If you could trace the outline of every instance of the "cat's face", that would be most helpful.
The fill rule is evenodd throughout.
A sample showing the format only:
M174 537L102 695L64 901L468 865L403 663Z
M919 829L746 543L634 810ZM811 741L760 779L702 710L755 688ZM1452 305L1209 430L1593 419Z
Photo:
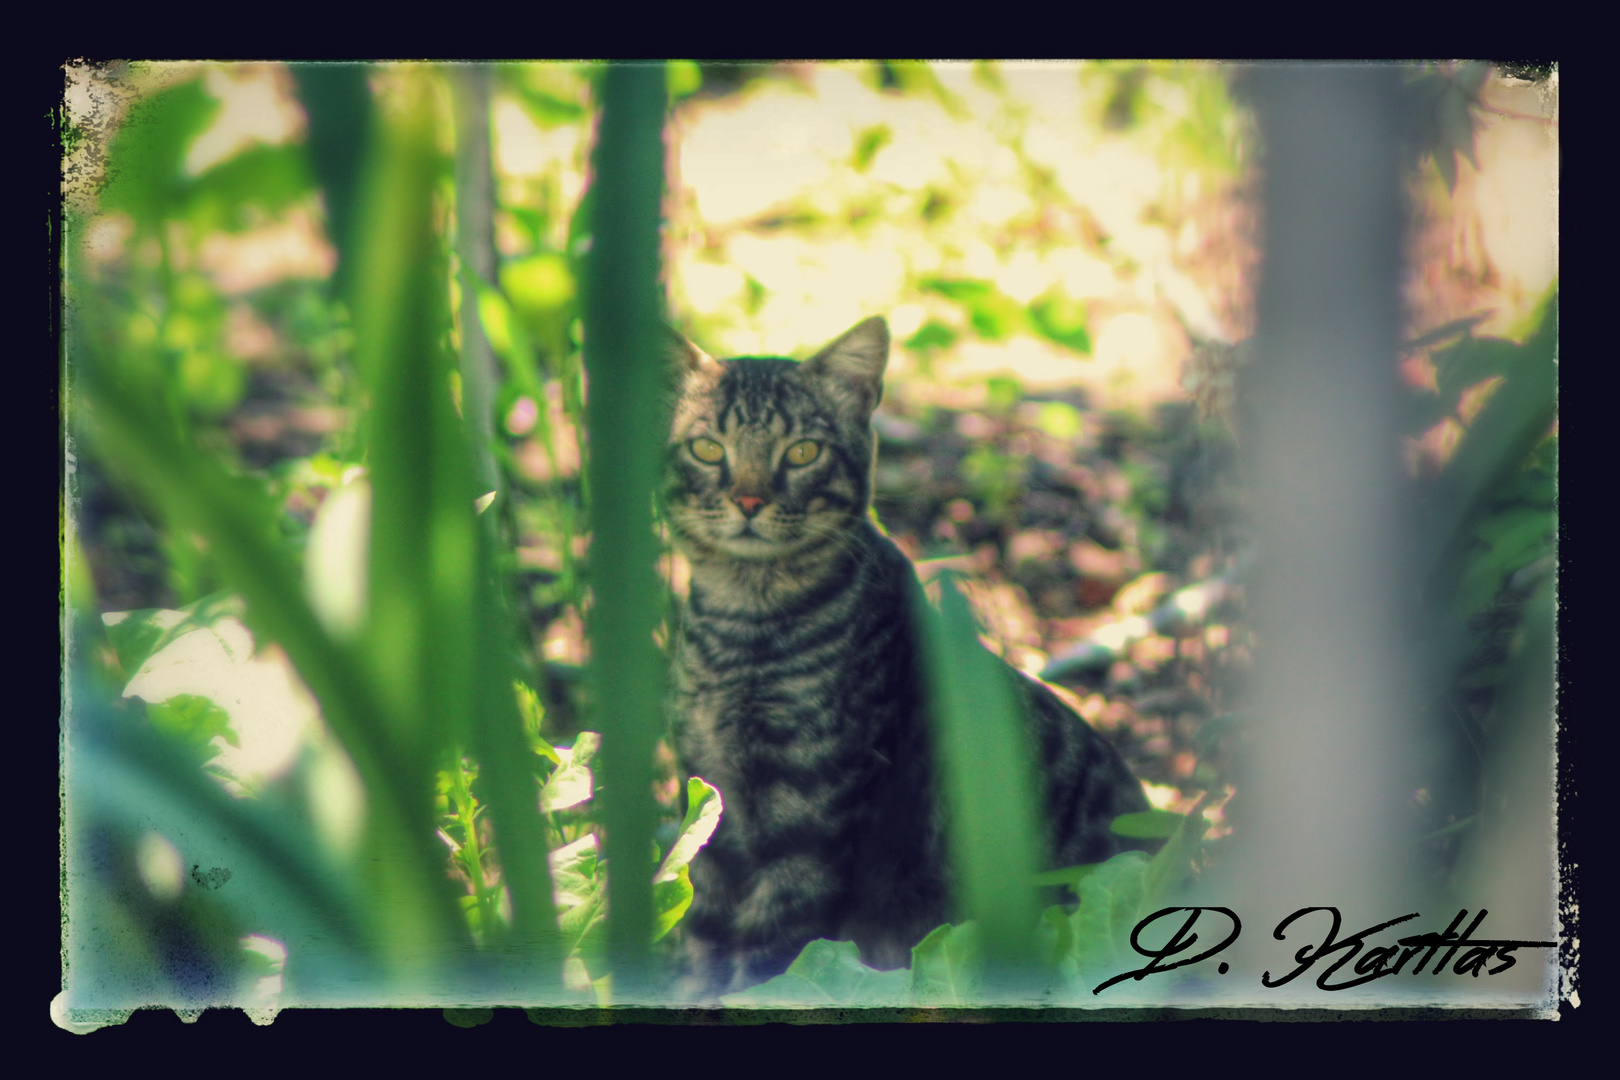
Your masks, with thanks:
M865 514L869 500L873 445L870 418L879 398L888 349L888 330L881 318L862 322L807 361L745 357L717 363L684 341L678 342L683 380L672 424L663 491L665 507L679 543L693 557L757 560L783 559L836 542Z

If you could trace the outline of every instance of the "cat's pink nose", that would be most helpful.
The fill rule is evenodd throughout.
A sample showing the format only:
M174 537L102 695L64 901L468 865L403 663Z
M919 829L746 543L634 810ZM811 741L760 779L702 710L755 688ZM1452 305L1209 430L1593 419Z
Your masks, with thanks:
M757 496L745 495L733 496L733 501L740 507L746 516L751 517L755 515L766 500Z

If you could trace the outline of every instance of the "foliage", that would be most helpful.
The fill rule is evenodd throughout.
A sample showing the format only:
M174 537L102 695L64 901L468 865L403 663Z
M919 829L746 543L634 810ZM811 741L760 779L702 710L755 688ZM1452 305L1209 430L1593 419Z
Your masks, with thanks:
M166 526L172 550L190 558L173 584L187 599L223 583L255 640L275 643L313 693L345 765L357 775L361 835L347 848L319 827L334 793L318 789L318 754L268 785L222 793L195 766L239 739L244 714L217 695L171 693L141 709L106 701L98 687L79 680L68 720L70 1008L92 1005L86 994L200 1005L232 1001L254 968L227 933L185 963L209 974L200 980L175 971L174 942L138 931L129 941L157 961L149 973L90 931L129 889L92 855L95 844L136 842L120 821L146 821L156 851L211 852L246 885L220 893L226 924L272 933L289 954L286 1001L315 1002L347 985L359 1000L391 1001L394 995L489 993L540 1000L561 988L564 960L602 919L605 893L574 889L558 923L546 842L596 824L596 812L560 795L588 775L588 736L563 753L540 745L538 698L512 696L514 638L494 555L494 516L478 519L464 418L457 416L445 255L434 206L446 162L436 143L433 75L401 68L387 73L396 93L362 123L361 153L332 153L329 116L354 102L324 70L304 79L314 169L299 144L249 148L192 178L186 156L218 107L197 76L142 96L112 141L103 210L131 221L130 258L92 266L79 248L69 257L71 434ZM321 199L336 213L354 191L352 229L331 223L347 274L320 304L306 356L353 312L353 353L338 349L339 396L363 408L353 432L276 484L232 456L218 421L250 383L243 362L222 345L228 308L251 320L275 315L276 292L234 297L196 270L216 235ZM212 622L198 613L151 610L114 621L111 637L126 679ZM693 788L696 819L675 838L684 848L642 886L661 937L691 901L684 865L712 828L719 803ZM505 274L531 337L556 343L536 314L571 300L572 286L551 287L533 259ZM434 838L434 785L442 831L469 892L459 912L443 849ZM533 361L508 334L505 350L520 387L534 391ZM99 646L83 637L72 643L72 667ZM365 585L336 607L334 581ZM72 220L69 240L79 243L90 222ZM605 882L605 865L591 863L590 882ZM232 380L200 376L222 366ZM97 980L111 963L121 977Z
M753 988L721 998L729 1006L766 1007L944 1007L1020 1001L1049 1005L1097 1003L1092 989L1112 975L1138 967L1128 941L1133 928L1149 914L1169 904L1202 858L1201 839L1206 828L1201 802L1191 815L1162 815L1150 831L1163 837L1163 825L1175 819L1165 846L1151 858L1138 851L1124 852L1101 864L1050 871L1033 878L1043 885L1065 884L1080 902L1047 906L1032 923L1033 952L1010 971L994 962L983 924L973 921L939 926L914 947L910 968L879 972L862 963L854 943L820 940L810 943L784 974ZM1130 835L1144 824L1117 819L1115 830ZM1000 861L995 867L1005 877L1013 876L1013 868Z
M1066 399L1028 402L1019 377L956 366L984 346L1092 366L1111 307L1076 283L1075 252L1120 283L1162 280L1146 230L1178 237L1193 191L1241 181L1252 141L1226 72L1208 65L1088 64L1071 83L1105 150L1126 143L1166 166L1148 223L1100 218L1048 151L1052 133L1031 116L1017 66L671 64L636 90L639 130L616 150L592 141L611 94L603 68L575 63L495 67L495 184L485 193L457 189L444 74L423 68L298 64L277 75L306 124L207 161L194 154L225 109L211 71L134 68L116 127L66 126L65 155L106 154L105 186L66 222L65 408L70 457L63 565L70 620L65 728L68 960L72 1005L355 1002L344 986L376 999L625 1001L608 972L671 948L692 895L686 865L714 828L722 795L698 779L649 781L658 723L651 637L661 609L644 496L656 440L650 350L613 338L627 292L603 294L615 242L629 245L642 323L661 313L654 285L660 227L674 305L692 334L719 351L791 351L840 278L883 279L860 304L896 312L895 384L929 371L973 386L997 436L941 434L930 404L891 395L889 409L909 408L928 447L955 446L946 496L969 511L949 553L971 551L969 524L1014 532L1052 469L1005 434L1097 448L1127 490L1086 526L1145 574L1168 563L1177 493L1164 463L1140 452L1145 422ZM1496 699L1527 676L1522 610L1541 620L1556 530L1556 293L1539 323L1505 341L1453 326L1424 344L1435 387L1410 394L1409 437L1452 424L1457 448L1424 479L1427 638L1435 649L1437 713L1484 746L1505 720ZM986 956L1036 956L1066 993L1090 996L1085 979L1119 960L1119 928L1164 898L1195 860L1196 828L1184 823L1160 855L1035 875L1028 816L1004 792L1028 790L1013 762L957 776L972 884L964 919L919 943L909 972L873 972L845 945L813 943L789 974L733 1002L966 1004ZM893 115L852 121L845 154L796 188L740 216L643 198L636 221L598 197L619 170L650 180L666 102L675 128L716 96L802 98L805 82L846 76ZM1449 188L1472 150L1481 68L1429 66L1412 77L1413 154L1431 156ZM281 771L250 767L258 713L312 717ZM493 209L494 273L479 275L450 208L480 193ZM463 407L470 317L498 363L488 417ZM975 636L952 587L936 649L944 657ZM964 136L949 154L917 164L912 133L933 123ZM543 161L507 166L512 110L545 146ZM615 862L643 864L614 887L621 939L609 949L606 833ZM944 696L996 697L993 677L944 664L965 681ZM140 694L194 661L205 643L216 673ZM109 558L101 540L120 528L151 569ZM1173 814L1120 821L1127 836L1164 837ZM1073 886L1082 903L1039 908L1035 887ZM1465 797L1436 807L1435 828L1452 828L1473 810ZM501 474L494 502L474 463L487 450ZM780 270L783 243L824 276ZM277 243L306 252L268 273ZM627 553L603 537L647 539Z

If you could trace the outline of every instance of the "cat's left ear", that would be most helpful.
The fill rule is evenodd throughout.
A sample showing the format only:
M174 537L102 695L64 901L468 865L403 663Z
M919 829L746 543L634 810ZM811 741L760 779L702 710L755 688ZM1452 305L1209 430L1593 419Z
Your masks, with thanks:
M890 339L886 321L880 316L874 316L859 323L803 363L806 373L824 381L842 393L851 396L860 409L863 419L868 419L882 397L882 379L889 353Z

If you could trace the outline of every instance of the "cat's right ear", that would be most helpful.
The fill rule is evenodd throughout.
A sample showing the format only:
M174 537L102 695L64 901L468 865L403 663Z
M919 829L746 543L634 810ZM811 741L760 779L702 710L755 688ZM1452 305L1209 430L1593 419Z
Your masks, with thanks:
M665 325L664 330L666 361L673 380L679 384L690 373L718 373L721 369L721 364L672 328Z

